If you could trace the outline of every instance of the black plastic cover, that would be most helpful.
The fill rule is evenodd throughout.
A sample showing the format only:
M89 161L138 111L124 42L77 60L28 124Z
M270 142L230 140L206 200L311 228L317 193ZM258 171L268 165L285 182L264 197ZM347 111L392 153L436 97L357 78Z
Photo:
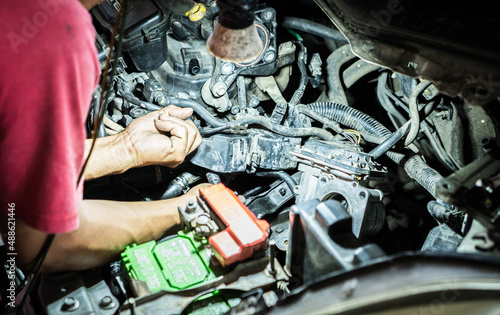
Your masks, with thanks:
M164 13L151 0L130 0L130 4L125 23L123 46L123 51L125 56L130 58L137 71L150 71L159 67L166 59L166 32L168 28L168 20ZM95 19L96 28L100 31L105 32L108 36L111 34L120 5L120 0L107 0L94 8L92 12Z

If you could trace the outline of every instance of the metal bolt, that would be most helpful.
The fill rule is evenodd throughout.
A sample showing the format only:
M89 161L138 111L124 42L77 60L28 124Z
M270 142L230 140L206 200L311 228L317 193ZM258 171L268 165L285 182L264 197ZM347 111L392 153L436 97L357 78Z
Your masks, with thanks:
M231 114L235 115L239 113L240 111L240 110L239 106L232 106L231 109Z
M279 192L281 195L281 196L285 196L286 194L286 189L285 188L281 188L280 187Z
M226 62L225 64L224 62L221 68L221 73L227 75L231 74L233 72L234 68L234 65L235 64Z
M252 95L250 99L250 106L255 108L256 107L260 104L260 100L257 96L253 95Z
M213 87L214 96L219 97L225 94L227 90L227 87L225 83L223 82L217 82Z
M104 309L109 309L114 307L115 305L114 301L113 300L110 296L106 296L100 301L99 306Z
M275 55L274 51L270 51L266 52L263 59L264 59L264 61L268 63L273 61L276 55Z
M73 297L66 297L61 308L62 311L71 312L76 310L79 308L80 304L79 300Z
M262 13L262 19L266 21L270 21L274 16L274 14L273 10L268 10L270 9L266 10Z
M189 201L188 202L186 206L186 212L191 213L196 212L197 208L197 203L195 201L191 200Z
M275 229L276 233L281 233L285 230L281 227L278 227Z

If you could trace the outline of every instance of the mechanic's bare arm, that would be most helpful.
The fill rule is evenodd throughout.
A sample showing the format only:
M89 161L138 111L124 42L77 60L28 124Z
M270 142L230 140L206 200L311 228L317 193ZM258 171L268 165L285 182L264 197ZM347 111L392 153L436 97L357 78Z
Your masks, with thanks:
M80 225L78 229L70 233L60 234L56 236L45 261L42 272L46 273L73 270L83 270L99 266L117 259L120 252L128 245L132 243L140 243L159 238L167 231L177 230L179 226L179 219L177 206L186 204L188 200L194 199L199 189L209 184L202 184L194 188L187 194L177 198L167 200L148 202L122 202L98 200L84 200L79 205L79 215ZM46 234L30 227L21 220L16 219L16 233L23 236L16 239L16 247L18 254L16 258L17 265L26 271L31 267L46 238Z
M97 139L94 150L85 171L85 180L91 180L106 175L122 173L130 168L151 165L159 165L174 167L182 163L185 157L199 146L201 142L201 136L192 121L186 120L192 113L192 109L181 108L174 106L168 106L163 109L138 118L131 122L123 132L115 135ZM87 156L91 146L91 139L85 141L85 156Z

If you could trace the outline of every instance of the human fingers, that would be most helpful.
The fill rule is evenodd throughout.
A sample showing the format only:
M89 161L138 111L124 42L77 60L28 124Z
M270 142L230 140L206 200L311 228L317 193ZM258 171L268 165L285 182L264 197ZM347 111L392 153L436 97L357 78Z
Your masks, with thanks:
M188 120L184 120L174 117L164 117L158 121L157 126L158 130L161 131L170 133L172 142L181 146L185 146L185 153L186 155L190 153L196 149L201 143L202 139L200 134L198 130L192 121Z
M160 110L159 111L159 118L162 119L162 117L176 117L184 120L190 117L193 113L193 109L191 108L182 108L174 105L170 105Z

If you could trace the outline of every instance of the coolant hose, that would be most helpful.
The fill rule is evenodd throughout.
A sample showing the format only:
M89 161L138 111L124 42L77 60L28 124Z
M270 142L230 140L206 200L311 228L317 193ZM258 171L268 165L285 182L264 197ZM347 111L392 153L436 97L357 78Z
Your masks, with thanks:
M330 101L346 105L348 105L346 94L342 83L342 79L340 74L340 70L343 65L347 62L353 59L357 58L351 51L350 45L344 45L331 53L326 62L327 70L328 97Z
M348 41L341 32L330 27L305 19L294 17L284 17L282 25L284 28L288 28L297 30L319 36L326 39L341 43L348 44Z
M255 174L256 176L272 178L283 180L287 185L290 189L295 198L297 195L295 191L295 187L297 183L293 177L287 173L283 171L263 171L261 172L256 172Z
M393 134L388 129L379 122L370 116L356 109L344 105L327 102L321 102L319 103L313 103L306 106L326 117L335 121L340 124L356 130L362 134L375 134L387 138ZM414 155L408 158L403 154L389 151L385 154L392 160L402 166L409 176L415 180L435 197L435 186L438 181L443 178L438 172L427 165L419 155Z
M183 108L193 108L196 113L204 120L210 125L214 127L221 127L226 125L228 123L216 118L204 107L200 104L192 100L180 98L168 97L165 102L165 104L174 105Z
M365 76L371 73L380 69L381 67L375 64L369 63L361 59L350 66L344 71L342 76L345 87L348 89L358 81Z

